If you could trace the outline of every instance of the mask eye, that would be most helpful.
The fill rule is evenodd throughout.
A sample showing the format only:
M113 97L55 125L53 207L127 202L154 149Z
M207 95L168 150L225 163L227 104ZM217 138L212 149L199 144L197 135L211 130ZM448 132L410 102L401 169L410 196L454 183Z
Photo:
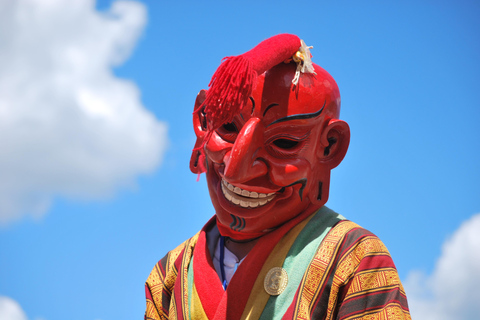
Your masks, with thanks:
M205 108L206 107L202 108L201 112L200 121L202 129L204 132L207 128L207 122L206 117Z
M286 150L293 148L298 145L299 142L294 140L287 139L281 138L282 139L277 139L273 141L273 144L278 147L282 149L288 149Z
M237 133L238 131L236 125L233 123L226 123L222 125L223 129L228 132L233 132Z
M234 143L238 134L238 130L236 125L234 125L236 124L232 122L230 123L226 123L216 130L217 135L227 142L232 143Z
M272 155L279 158L293 158L297 157L304 149L308 147L309 138L308 140L309 132L302 136L290 134L283 134L277 135L268 139L265 145L268 152Z

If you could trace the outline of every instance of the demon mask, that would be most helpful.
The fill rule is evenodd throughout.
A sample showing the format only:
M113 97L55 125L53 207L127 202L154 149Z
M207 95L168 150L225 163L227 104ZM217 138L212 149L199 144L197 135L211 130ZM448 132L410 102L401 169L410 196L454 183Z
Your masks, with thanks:
M307 217L326 203L329 193L330 171L341 162L348 148L350 133L347 123L338 119L340 108L340 95L336 82L325 70L313 63L315 73L302 75L296 85L291 83L297 71L293 62L279 64L258 76L247 103L231 122L225 123L212 132L206 141L208 119L202 107L207 91L203 90L197 96L193 121L194 128L197 138L196 147L193 151L190 166L192 172L199 173L206 169L206 177L212 202L216 211L217 223L221 234L238 240L255 238L272 230L289 220L300 215ZM204 149L202 153L198 151L199 146Z

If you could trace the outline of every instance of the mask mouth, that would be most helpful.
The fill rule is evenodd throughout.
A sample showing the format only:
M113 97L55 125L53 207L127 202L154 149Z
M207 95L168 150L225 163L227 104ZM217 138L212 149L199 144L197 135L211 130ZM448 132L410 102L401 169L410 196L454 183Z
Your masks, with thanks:
M226 199L230 202L243 208L255 208L263 206L275 198L276 195L275 192L271 193L260 193L252 191L245 190L233 185L222 179L221 185L222 191Z

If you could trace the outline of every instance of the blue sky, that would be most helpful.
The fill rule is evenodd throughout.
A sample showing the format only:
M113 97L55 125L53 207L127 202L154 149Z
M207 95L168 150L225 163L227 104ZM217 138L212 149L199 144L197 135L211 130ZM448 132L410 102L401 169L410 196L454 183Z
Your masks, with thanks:
M477 87L480 82L480 5L474 1L342 1L265 2L245 1L241 3L200 2L51 0L8 0L0 2L0 215L0 319L15 320L97 319L101 320L142 318L144 310L144 281L156 262L168 251L198 231L214 213L203 176L199 183L187 167L195 139L191 124L194 99L200 89L205 88L223 56L242 54L267 37L280 33L295 33L313 47L313 61L329 71L338 83L342 97L341 118L349 123L353 137L345 160L333 171L329 207L377 234L389 248L406 289L415 319L469 319L480 312L478 287L480 283L480 153L480 92Z

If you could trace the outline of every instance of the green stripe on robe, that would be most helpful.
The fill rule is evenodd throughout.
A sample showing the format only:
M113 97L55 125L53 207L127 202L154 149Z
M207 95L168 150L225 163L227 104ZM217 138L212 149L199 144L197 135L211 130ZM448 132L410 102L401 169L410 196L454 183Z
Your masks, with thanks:
M334 225L338 222L345 219L344 217L323 205L299 234L289 251L282 266L288 274L288 283L284 292L277 296L270 296L270 297L259 320L272 320L281 319L291 304L305 272L314 256L321 242Z
M191 312L192 308L192 304L193 286L193 281L194 283L193 276L193 259L191 259L189 264L188 271L187 280L188 278L188 308L189 306L188 315L188 319L192 319Z

